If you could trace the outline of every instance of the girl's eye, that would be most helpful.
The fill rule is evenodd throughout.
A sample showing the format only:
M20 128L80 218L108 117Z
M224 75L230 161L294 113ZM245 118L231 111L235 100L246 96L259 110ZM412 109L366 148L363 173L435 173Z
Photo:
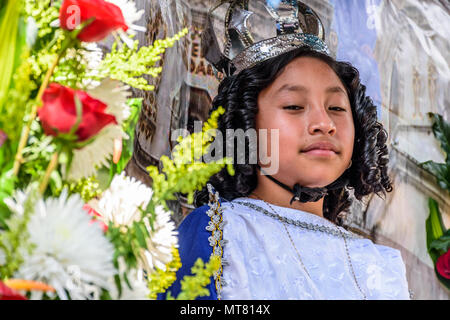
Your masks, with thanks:
M340 107L334 106L336 107L331 107L329 108L335 110L340 111L346 111L346 109Z
M283 109L288 110L298 110L303 109L303 107L295 105L291 105L289 106L283 107ZM338 111L346 111L346 109L336 106L332 107L330 107L330 109Z
M283 107L283 109L290 110L299 110L299 109L304 107L293 105L289 106Z

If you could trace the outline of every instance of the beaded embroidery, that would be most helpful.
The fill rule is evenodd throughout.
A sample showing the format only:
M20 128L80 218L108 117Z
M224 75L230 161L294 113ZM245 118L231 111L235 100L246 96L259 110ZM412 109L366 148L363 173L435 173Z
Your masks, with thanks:
M213 249L211 256L215 256L219 257L220 261L220 267L218 271L214 274L215 285L217 293L218 300L221 300L222 287L226 285L226 284L222 277L223 271L224 266L228 265L227 261L223 257L223 250L224 246L227 242L227 240L223 239L223 229L226 223L223 219L223 209L219 202L219 195L217 191L215 191L212 185L208 183L207 186L209 194L209 200L208 204L209 208L206 213L211 219L208 224L206 228L207 231L211 232L211 236L208 239L210 245Z
M336 229L325 226L309 223L280 216L276 214L272 213L261 207L252 203L237 201L235 203L243 205L249 207L262 213L269 217L274 218L286 223L299 227L313 231L327 233L340 238L344 236L348 239L360 239L365 238L358 235L350 232L342 228L337 226L343 233L341 233Z

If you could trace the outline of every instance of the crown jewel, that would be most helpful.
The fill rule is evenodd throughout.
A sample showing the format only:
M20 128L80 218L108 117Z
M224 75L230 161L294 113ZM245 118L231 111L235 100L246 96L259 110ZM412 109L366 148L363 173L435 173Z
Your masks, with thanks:
M202 45L203 55L217 69L224 72L229 76L251 67L263 61L303 46L307 46L316 51L330 55L330 51L325 43L325 34L323 25L318 15L309 7L301 1L293 0L220 0L209 10L207 25L202 35Z

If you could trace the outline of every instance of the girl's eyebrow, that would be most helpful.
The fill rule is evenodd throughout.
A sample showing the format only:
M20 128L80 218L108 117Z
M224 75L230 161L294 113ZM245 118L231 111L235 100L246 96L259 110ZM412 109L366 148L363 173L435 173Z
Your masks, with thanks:
M309 91L309 89L305 87L300 85L295 85L285 84L279 88L276 92L277 94L282 92L285 91L303 92L308 93Z
M276 95L284 91L303 92L308 94L309 90L306 86L296 85L284 84L276 91ZM327 93L338 93L342 94L347 95L346 93L341 87L337 86L333 86L325 89L326 94Z
M347 96L347 92L346 94L345 90L338 86L332 86L334 87L329 87L324 91L327 93L336 93L345 94L343 95Z

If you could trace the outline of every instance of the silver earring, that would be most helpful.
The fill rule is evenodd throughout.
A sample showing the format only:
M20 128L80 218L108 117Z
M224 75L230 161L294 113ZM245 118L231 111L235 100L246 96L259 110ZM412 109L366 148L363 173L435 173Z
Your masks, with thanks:
M349 169L352 165L352 160L350 160L350 163L347 169Z

